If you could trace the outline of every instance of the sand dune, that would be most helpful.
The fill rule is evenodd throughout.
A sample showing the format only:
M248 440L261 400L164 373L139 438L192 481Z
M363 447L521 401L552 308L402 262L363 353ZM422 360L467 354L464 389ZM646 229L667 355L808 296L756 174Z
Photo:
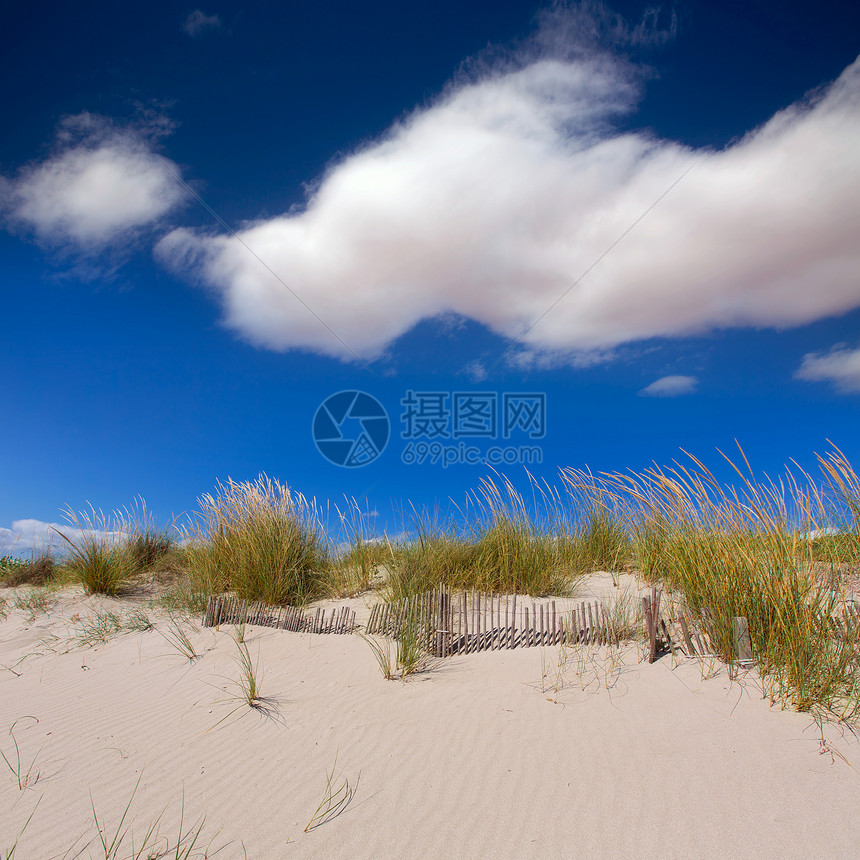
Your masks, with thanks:
M121 858L160 815L160 834L175 845L183 799L186 831L205 817L198 846L221 858L736 857L856 856L860 837L860 749L851 734L830 725L823 736L808 716L769 707L753 674L737 682L698 661L642 663L635 647L622 652L571 650L563 673L556 671L559 648L497 651L454 657L408 682L384 681L366 643L356 636L324 636L248 627L248 651L259 664L267 710L253 710L237 698L238 650L231 627L186 630L199 657L191 662L163 637L168 621L159 616L156 630L118 634L92 648L75 641L84 618L102 610L128 614L130 602L88 598L72 588L60 593L46 615L13 608L0 624L0 747L13 766L0 762L0 857L4 856L36 807L14 854L20 860L103 855L92 809L112 836L134 791ZM334 763L355 793L341 814L304 833L320 801ZM19 744L23 788L19 788L13 740Z

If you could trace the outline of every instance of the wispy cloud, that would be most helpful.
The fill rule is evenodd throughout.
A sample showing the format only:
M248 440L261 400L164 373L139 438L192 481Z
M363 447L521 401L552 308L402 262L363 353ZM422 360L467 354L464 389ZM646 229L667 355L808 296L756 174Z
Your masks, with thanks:
M102 531L76 528L66 524L51 523L33 519L24 519L12 522L11 528L0 527L0 555L11 554L25 557L34 554L48 553L64 555L69 551L69 544L62 536L75 545L80 545L88 539L97 538L108 542L122 540L125 536L123 532L115 531Z
M216 14L209 15L198 9L190 13L183 22L182 28L185 33L193 38L198 38L207 32L219 29L223 26L220 17Z
M656 397L674 397L696 393L698 385L698 380L695 376L669 375L660 378L638 392L639 396Z
M461 314L521 343L530 354L571 353L609 355L617 345L658 337L677 337L716 328L797 326L860 306L857 189L860 185L860 60L846 69L836 82L790 107L725 150L695 150L645 132L619 131L617 120L635 110L644 76L623 54L553 37L554 29L547 28L513 54L498 53L457 78L435 101L392 125L384 136L339 161L318 181L303 209L241 228L239 238L177 229L160 242L156 254L168 265L212 287L222 301L225 324L254 345L275 350L306 349L351 359L350 350L372 359L421 320L449 313ZM344 347L284 286L285 282L349 347ZM270 274L248 247L278 275Z
M795 373L795 378L807 381L832 383L838 391L845 393L860 392L860 348L852 349L843 344L838 344L826 353L809 353L804 356L801 366Z
M121 126L102 116L87 112L65 118L59 125L53 150L48 157L23 167L14 178L0 180L0 207L7 227L34 235L39 241L57 250L85 254L101 253L112 244L127 243L143 230L157 223L181 202L184 192L171 173L180 174L179 167L156 151L158 139L170 131L171 126L162 116L151 115L136 123Z
M481 382L487 378L488 374L485 364L481 361L476 359L466 364L462 371L473 383L477 383Z

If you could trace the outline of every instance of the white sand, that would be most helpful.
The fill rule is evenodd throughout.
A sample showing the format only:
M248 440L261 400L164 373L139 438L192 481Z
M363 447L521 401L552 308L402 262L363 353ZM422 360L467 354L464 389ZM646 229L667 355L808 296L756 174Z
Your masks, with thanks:
M312 858L795 857L855 857L860 851L860 773L860 755L857 740L831 726L825 733L835 753L822 752L821 734L808 716L768 707L753 677L732 684L723 672L706 681L699 661L641 663L634 648L618 670L572 651L560 692L540 680L558 658L559 648L491 652L447 659L435 670L406 682L384 680L366 643L356 636L316 636L248 627L249 648L263 671L261 694L276 698L270 718L230 698L238 672L232 627L189 633L200 657L191 664L156 632L123 634L93 648L75 645L73 616L105 607L127 613L129 603L87 598L65 591L50 613L31 621L18 609L0 624L0 749L16 764L9 728L15 720L24 773L35 758L29 786L20 791L16 777L0 759L0 858L42 798L19 844L16 859L101 856L91 803L112 835L139 778L140 783L127 819L138 841L162 811L161 832L174 842L184 793L186 826L204 818L203 839L224 858ZM342 815L305 834L336 756L337 766L356 791Z

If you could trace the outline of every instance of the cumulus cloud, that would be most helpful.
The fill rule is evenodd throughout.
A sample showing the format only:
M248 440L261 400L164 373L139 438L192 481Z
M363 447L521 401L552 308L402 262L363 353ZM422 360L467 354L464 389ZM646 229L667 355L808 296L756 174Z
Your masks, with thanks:
M197 38L208 31L216 30L222 28L222 23L220 17L216 14L209 15L198 9L190 13L186 18L183 24L182 28L185 33L193 38Z
M276 350L303 349L344 357L373 358L420 321L453 312L477 321L503 336L520 340L531 361L550 354L609 355L620 344L731 327L788 328L860 307L860 219L856 191L860 184L860 60L847 68L837 81L784 110L728 148L696 150L645 132L620 131L619 118L629 127L646 75L629 61L590 43L561 47L544 31L512 55L497 55L460 76L435 100L392 125L386 134L334 164L314 186L301 209L245 226L235 235L212 235L179 228L160 241L156 254L165 264L209 286L221 300L225 325L256 346ZM627 34L628 42L646 39L639 28Z
M640 396L655 397L675 397L695 393L698 385L698 379L692 376L674 375L669 375L656 380L638 392Z
M38 240L53 247L89 254L102 251L109 245L127 241L158 222L183 200L183 190L172 174L180 175L178 166L155 151L158 139L170 131L170 125L163 117L151 116L140 122L123 126L99 115L82 113L64 119L60 124L55 145L49 157L20 169L17 176L3 182L1 203L7 225L34 234Z
M852 349L840 343L825 353L809 353L804 356L801 366L795 373L795 378L808 381L818 382L823 381L832 383L838 391L845 393L860 392L860 348Z
M66 524L51 523L33 519L23 519L12 522L11 528L0 527L0 555L9 554L26 557L35 554L48 553L64 555L68 552L69 544L61 535L76 545L82 545L86 540L96 538L109 542L124 539L124 533L117 531L104 531L76 528Z

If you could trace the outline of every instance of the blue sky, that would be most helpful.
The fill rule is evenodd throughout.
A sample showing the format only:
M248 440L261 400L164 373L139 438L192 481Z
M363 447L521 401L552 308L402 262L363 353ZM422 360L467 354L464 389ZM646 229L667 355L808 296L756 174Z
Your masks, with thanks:
M41 523L61 522L63 507L121 508L140 494L161 521L183 515L221 479L249 480L264 472L323 502L358 496L373 512L376 529L398 531L403 508L461 500L489 470L480 460L491 446L538 446L541 459L530 471L550 479L560 466L618 470L668 462L686 448L714 464L738 440L757 469L777 473L792 457L807 467L831 439L857 464L860 390L860 9L843 2L540 5L522 2L328 4L85 4L44 11L24 4L8 11L0 42L4 131L0 143L0 256L3 398L0 449L0 538L24 549ZM455 436L407 440L401 402L408 392L463 394L545 394L545 422L537 439L521 428L507 439ZM391 423L388 447L365 466L347 469L329 462L316 450L310 429L320 402L339 390L365 390L385 407ZM479 461L448 466L403 463L408 442L476 446ZM521 481L519 465L502 470Z

